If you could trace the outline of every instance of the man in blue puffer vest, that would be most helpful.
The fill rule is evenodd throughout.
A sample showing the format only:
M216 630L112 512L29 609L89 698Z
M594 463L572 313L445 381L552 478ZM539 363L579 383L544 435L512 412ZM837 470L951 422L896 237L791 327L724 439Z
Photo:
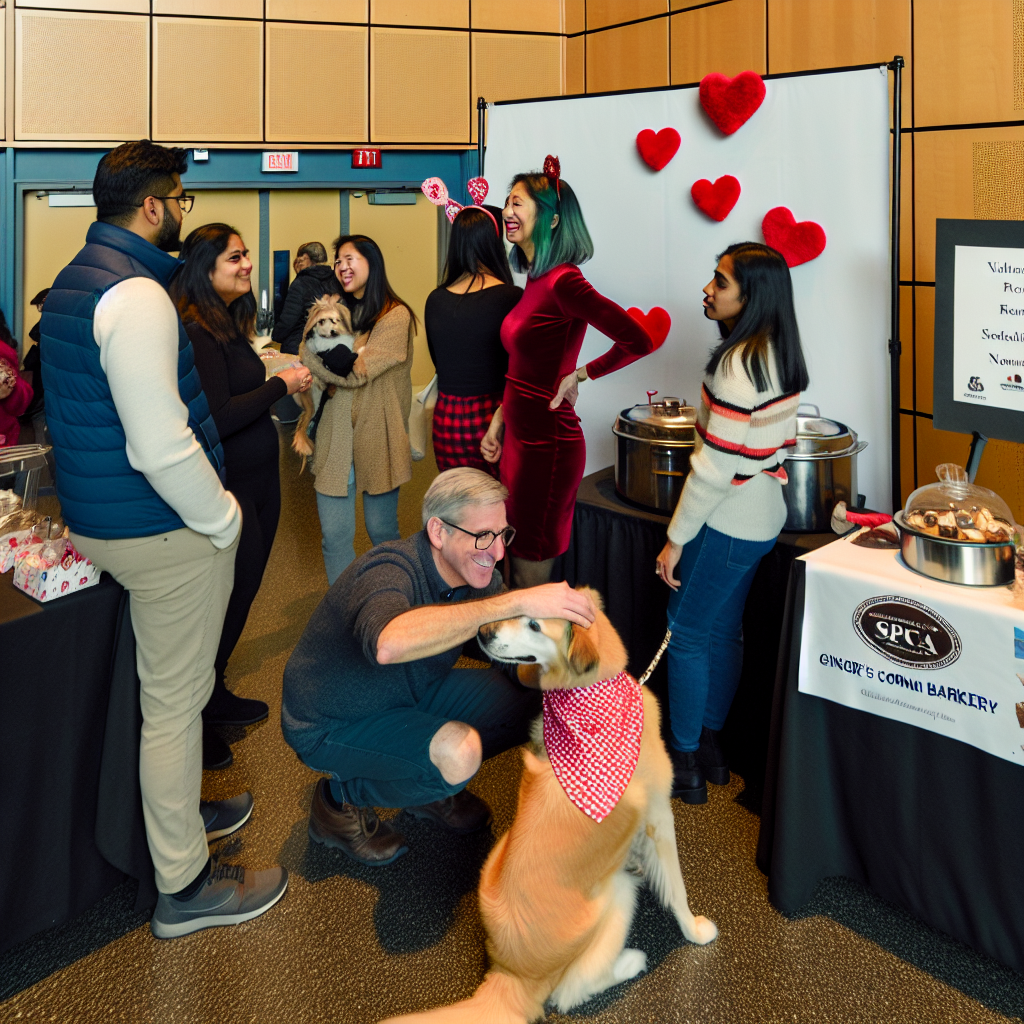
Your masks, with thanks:
M223 452L195 367L191 345L165 288L176 268L182 218L193 199L184 195L180 176L187 168L185 150L163 148L145 140L120 146L100 159L93 186L98 215L79 254L58 276L48 296L41 323L41 352L61 509L75 547L129 590L144 719L140 747L140 776L147 835L160 895L150 927L158 938L172 938L210 926L239 923L261 914L281 898L288 883L285 868L254 872L235 865L211 863L207 843L242 826L253 810L250 794L200 807L202 712L214 686L214 661L230 592L241 521L238 503L221 484Z

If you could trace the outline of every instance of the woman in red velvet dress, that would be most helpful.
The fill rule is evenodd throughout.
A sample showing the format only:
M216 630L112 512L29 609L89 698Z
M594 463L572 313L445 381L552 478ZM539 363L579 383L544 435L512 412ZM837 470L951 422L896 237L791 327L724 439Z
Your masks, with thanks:
M489 463L501 458L501 479L510 492L506 505L509 522L517 531L509 550L514 587L535 586L549 581L554 559L568 548L576 493L583 475L586 458L585 439L574 409L580 381L603 376L650 353L656 346L644 328L615 303L599 294L586 280L576 266L593 256L593 245L576 197L566 182L559 179L557 158L547 157L543 174L522 174L515 176L503 213L507 240L512 243L512 268L529 274L523 297L503 321L501 339L510 357L502 405L495 413L480 449ZM612 339L614 347L582 368L576 365L588 323Z

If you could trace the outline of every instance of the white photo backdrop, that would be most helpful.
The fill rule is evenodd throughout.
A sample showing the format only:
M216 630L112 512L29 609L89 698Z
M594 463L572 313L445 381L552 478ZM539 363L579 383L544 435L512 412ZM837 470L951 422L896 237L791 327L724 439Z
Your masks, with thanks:
M664 346L652 355L601 380L583 384L577 408L588 444L587 474L614 462L612 426L618 410L645 401L648 389L698 402L703 363L718 337L716 325L703 318L701 289L712 276L716 254L733 242L762 239L761 219L772 207L787 206L798 221L815 221L824 228L828 245L818 258L792 268L797 313L811 380L805 399L820 406L822 414L845 422L870 444L859 458L859 488L873 508L890 509L889 272L889 100L885 68L767 80L765 102L737 132L726 137L705 117L695 88L497 105L489 109L486 177L490 184L489 202L501 205L514 173L541 169L546 153L559 156L563 175L578 195L597 252L582 272L599 291L626 308L662 306L672 315L672 327ZM715 223L695 208L689 193L693 182L733 174L743 187L739 200L724 221ZM641 130L675 127L683 138L677 154L663 170L654 173L640 158L634 141ZM581 363L602 353L610 342L591 328L584 343Z

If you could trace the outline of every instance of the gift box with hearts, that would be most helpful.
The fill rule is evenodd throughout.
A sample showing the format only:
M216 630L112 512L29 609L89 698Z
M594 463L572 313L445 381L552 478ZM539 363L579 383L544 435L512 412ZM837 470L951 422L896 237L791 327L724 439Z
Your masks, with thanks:
M69 541L65 541L63 551L59 553L49 546L37 544L24 546L15 554L13 585L40 602L47 602L94 585L99 582L100 570L96 565L79 553Z

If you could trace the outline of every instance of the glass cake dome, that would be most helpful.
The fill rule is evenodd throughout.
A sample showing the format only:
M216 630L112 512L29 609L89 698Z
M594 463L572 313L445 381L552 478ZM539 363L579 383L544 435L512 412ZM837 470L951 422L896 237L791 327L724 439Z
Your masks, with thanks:
M957 464L945 463L936 467L937 481L918 488L908 497L903 514L903 524L916 532L945 539L974 543L1012 543L1017 529L1013 515L1004 500L992 490L970 483L964 469Z

